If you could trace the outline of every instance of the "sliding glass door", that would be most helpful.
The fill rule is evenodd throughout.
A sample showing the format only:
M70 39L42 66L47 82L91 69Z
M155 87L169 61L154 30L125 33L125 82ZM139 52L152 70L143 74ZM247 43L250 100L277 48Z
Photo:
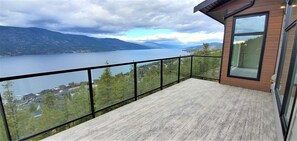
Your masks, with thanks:
M296 0L288 0L288 4L286 6L286 14L285 31L283 37L283 41L280 60L279 63L277 75L277 80L275 90L276 96L278 103L279 110L279 114L281 121L285 140L292 140L297 139L297 118L296 111L297 103L296 105L297 85L297 6Z
M287 125L288 130L286 134L288 140L292 141L297 140L297 121L296 104L297 86L297 61L296 56L297 52L295 52L295 63L293 67L293 72L292 77L287 81L291 81L290 85L290 89L287 94L288 95L287 100L283 102L284 112L283 117ZM297 48L296 45L295 47Z

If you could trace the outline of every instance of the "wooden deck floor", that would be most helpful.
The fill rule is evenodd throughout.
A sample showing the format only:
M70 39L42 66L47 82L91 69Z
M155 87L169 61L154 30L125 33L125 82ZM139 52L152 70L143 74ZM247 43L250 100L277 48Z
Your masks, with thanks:
M262 141L267 140L271 141L276 139L275 120L274 122L272 95L268 93L229 86L218 84L220 83L194 79L189 79L185 81L170 87L151 95L91 120L62 132L45 139L49 141L82 140L125 140L129 141L142 140L216 140L220 141L225 140L257 140Z

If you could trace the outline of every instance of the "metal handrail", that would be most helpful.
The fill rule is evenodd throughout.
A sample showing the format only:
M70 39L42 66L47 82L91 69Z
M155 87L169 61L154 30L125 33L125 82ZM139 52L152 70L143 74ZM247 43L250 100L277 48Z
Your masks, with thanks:
M193 59L195 57L221 58L221 56L206 56L192 55L188 55L186 56L171 57L167 58L155 59L141 61L122 63L107 65L98 66L81 68L64 70L55 71L38 73L22 75L5 77L0 78L0 82L13 80L43 76L50 75L65 73L81 71L87 71L88 76L88 80L90 101L90 108L91 106L90 113L89 113L85 115L56 126L39 132L26 137L19 140L27 140L50 131L66 125L78 120L88 117L90 117L95 118L95 114L99 112L101 112L112 107L132 100L136 101L139 97L144 95L158 90L162 90L164 86L165 87L170 86L183 80L193 77ZM93 94L92 76L92 72L91 70L95 69L99 69L119 66L123 66L126 65L133 65L134 70L134 97L129 98L108 106L95 111ZM151 62L157 62L155 61L160 61L160 87L148 91L141 94L137 94L137 64ZM163 85L163 70L164 70L163 66L164 60L169 60L171 59L178 59L178 76L177 80L169 83L170 84ZM190 73L189 77L181 78L183 79L180 78L181 68L181 58L190 58ZM0 94L0 105L2 117L6 132L7 137L9 141L13 140L12 139L11 134L9 130L9 127L5 114L4 104L2 102L2 97ZM212 79L214 78L209 78Z
M71 69L55 71L46 72L30 74L21 75L5 77L0 77L0 82L5 81L19 79L31 77L34 77L48 75L58 74L65 73L81 71L92 69L98 69L112 67L127 65L133 65L135 63L144 63L158 61L163 60L176 59L180 57L170 57L168 58L155 59L140 61L133 62L121 63L113 64L109 65L105 65L90 67L79 68L75 69ZM179 56L183 58L187 57L190 57L191 55L187 56Z
M30 74L21 75L13 76L4 77L0 77L0 82L12 80L19 79L27 78L32 77L42 76L49 75L65 73L80 71L82 71L92 69L98 69L102 68L113 67L127 65L131 65L135 63L144 63L157 61L164 60L175 59L179 58L194 57L206 57L217 58L221 58L221 56L205 56L193 55L189 55L187 56L171 57L167 58L155 59L140 61L133 62L121 63L114 64L108 65L104 65L91 67L87 67L74 69L61 70L55 71L46 72Z

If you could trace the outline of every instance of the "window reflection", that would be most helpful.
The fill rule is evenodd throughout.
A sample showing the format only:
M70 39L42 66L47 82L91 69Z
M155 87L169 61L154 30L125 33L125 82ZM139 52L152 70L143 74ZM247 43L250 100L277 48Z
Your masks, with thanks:
M265 23L266 15L260 15L258 16L248 17L237 19L236 18L235 33L245 33L260 32L264 32Z
M233 46L232 59L230 71L230 74L234 76L239 76L253 78L257 78L258 71L259 65L259 60L260 60L263 37L262 35L256 35L254 36L235 36L234 39Z

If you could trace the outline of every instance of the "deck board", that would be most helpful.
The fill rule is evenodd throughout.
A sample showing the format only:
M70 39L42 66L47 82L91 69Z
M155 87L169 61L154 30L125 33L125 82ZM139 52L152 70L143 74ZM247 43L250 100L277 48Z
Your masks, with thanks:
M272 95L268 93L258 91L223 85L216 82L194 79L189 79L146 97L117 109L103 115L45 139L43 140L50 141L69 140L73 141L78 140L140 140L231 140L276 140L276 134L273 110Z

